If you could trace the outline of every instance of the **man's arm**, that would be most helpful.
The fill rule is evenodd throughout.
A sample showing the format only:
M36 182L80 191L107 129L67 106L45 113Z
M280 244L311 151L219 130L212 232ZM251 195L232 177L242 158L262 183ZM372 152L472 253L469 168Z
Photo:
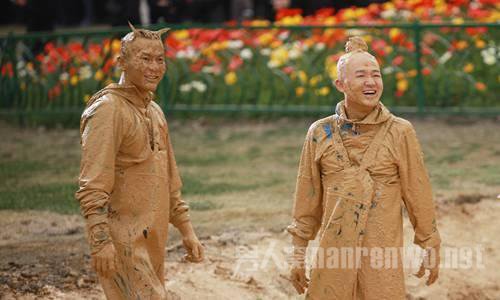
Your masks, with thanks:
M424 164L423 154L415 132L410 124L405 130L399 144L401 154L398 165L401 182L403 200L407 209L409 218L415 231L414 243L427 250L427 257L433 256L436 261L434 265L422 266L419 272L420 278L425 273L425 269L429 269L432 271L426 284L431 284L438 278L439 264L439 249L441 241L439 233L437 229L436 218L431 186L428 174Z
M204 258L204 249L197 237L192 226L189 215L189 208L186 202L182 199L181 194L182 183L181 180L176 163L174 154L167 127L167 142L168 164L169 170L168 170L170 186L169 185L170 193L169 197L170 203L170 223L174 225L179 230L183 237L183 243L188 253L185 258L192 262L201 262Z
M121 140L121 121L118 117L115 105L109 101L98 100L86 109L82 117L80 132L81 136L82 153L79 180L79 188L75 195L80 204L82 214L86 220L88 239L93 260L94 267L99 274L106 275L107 271L114 267L113 260L107 259L101 260L100 256L105 253L107 258L114 253L108 226L108 202L114 183L115 159Z
M314 239L320 227L322 215L322 188L319 167L315 160L317 141L317 137L314 136L314 124L309 130L304 143L301 156L296 186L294 206L293 209L293 223L287 229L292 236L293 251L291 261L292 265L291 274L291 279L292 283L299 294L303 294L308 287L308 280L305 274L305 255L309 240Z
M293 208L293 223L287 229L289 233L293 236L294 243L303 245L305 241L313 240L318 232L320 226L323 211L322 206L322 200L323 194L319 167L315 159L317 143L317 137L314 136L314 124L309 130L304 143L302 151L296 185L294 205Z

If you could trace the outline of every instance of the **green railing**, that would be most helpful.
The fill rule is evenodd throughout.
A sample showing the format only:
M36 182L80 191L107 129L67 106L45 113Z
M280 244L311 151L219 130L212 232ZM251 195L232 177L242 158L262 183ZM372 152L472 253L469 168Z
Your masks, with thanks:
M416 22L411 24L268 27L171 26L173 30L166 39L168 70L158 89L158 100L166 111L204 112L311 113L330 113L342 95L335 91L331 81L335 76L336 61L348 35L363 35L371 50L380 60L385 86L382 101L395 112L426 114L430 113L461 114L500 114L499 88L500 76L498 61L500 54L500 24L469 23L459 24L425 24ZM3 117L18 118L21 122L44 123L56 119L62 122L76 122L89 96L110 82L118 80L119 72L113 61L119 47L119 38L129 31L126 27L107 31L63 32L17 35L9 35L0 39L0 109Z

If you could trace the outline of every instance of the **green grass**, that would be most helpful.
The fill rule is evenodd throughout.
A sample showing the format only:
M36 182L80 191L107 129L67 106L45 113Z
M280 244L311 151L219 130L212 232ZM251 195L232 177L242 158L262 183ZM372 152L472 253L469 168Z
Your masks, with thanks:
M192 220L202 235L228 228L265 228L280 231L289 222L298 163L304 137L308 127L313 120L299 119L279 119L274 121L266 120L240 120L232 122L225 120L186 120L171 122L170 127L175 152L183 183L183 196L190 203ZM78 131L58 129L48 130L23 130L2 125L0 131L3 140L0 146L0 209L28 210L47 210L63 213L79 213L78 204L74 198L79 170L80 149ZM436 120L427 121L417 120L414 124L422 145L435 194L446 195L453 193L473 193L492 194L500 188L500 150L497 143L500 139L500 125L486 120L475 124L452 125Z

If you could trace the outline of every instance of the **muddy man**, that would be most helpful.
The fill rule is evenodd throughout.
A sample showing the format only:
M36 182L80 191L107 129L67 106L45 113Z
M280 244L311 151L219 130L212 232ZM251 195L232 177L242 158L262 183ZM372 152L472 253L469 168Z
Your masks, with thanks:
M193 230L188 213L188 206L181 198L181 181L176 164L165 117L160 107L153 99L153 95L166 70L165 52L160 35L169 29L154 31L136 29L130 24L132 31L122 38L118 65L122 71L119 83L109 85L95 94L89 101L82 115L80 127L82 152L79 186L76 196L86 222L93 267L108 299L172 299L164 285L164 258L169 222L181 232L187 253L186 258L192 262L201 262L204 257L204 249Z
M337 106L334 115L314 122L308 130L302 152L297 180L292 224L288 228L294 248L294 265L291 271L291 281L299 294L306 292L306 299L329 299L405 299L405 286L401 250L403 246L402 206L406 207L411 222L415 231L414 243L425 249L427 254L416 276L422 277L428 268L430 274L426 284L432 284L438 278L440 237L436 225L436 218L430 182L424 164L423 155L413 127L409 121L394 116L380 101L383 89L383 82L378 62L368 51L366 43L360 37L353 37L346 43L346 51L337 64L338 77L334 85L346 97ZM305 276L304 257L309 240L319 239L319 246L309 279Z

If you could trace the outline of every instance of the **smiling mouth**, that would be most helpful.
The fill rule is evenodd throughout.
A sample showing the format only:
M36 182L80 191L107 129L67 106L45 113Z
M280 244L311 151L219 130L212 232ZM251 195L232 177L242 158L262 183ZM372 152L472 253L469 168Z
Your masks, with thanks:
M159 80L160 76L156 76L152 75L150 76L145 76L145 77L147 81L151 81L154 82Z
M366 96L372 96L376 95L377 92L374 90L365 90L367 91L363 91L363 94Z

